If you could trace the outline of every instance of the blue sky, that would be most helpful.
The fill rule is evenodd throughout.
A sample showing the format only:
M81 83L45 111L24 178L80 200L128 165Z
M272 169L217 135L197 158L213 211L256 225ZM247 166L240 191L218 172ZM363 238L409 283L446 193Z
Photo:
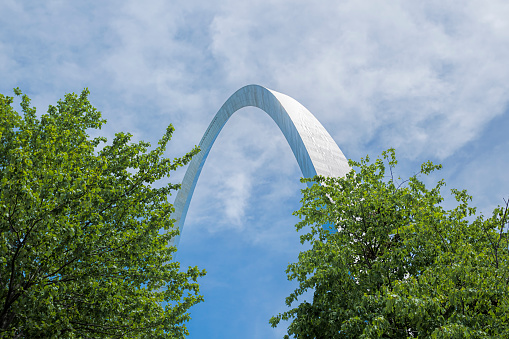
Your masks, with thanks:
M395 146L401 165L398 172L403 176L412 175L423 161L432 160L445 165L435 179L445 178L449 188L466 188L474 197L474 204L487 214L509 196L509 137L509 4L506 0L424 1L302 1L298 0L210 1L201 0L145 1L26 1L2 0L0 22L0 93L9 94L18 86L30 96L34 105L43 112L67 92L78 92L88 86L92 102L109 122L100 133L110 138L118 131L133 132L135 140L156 142L170 122L177 128L166 155L176 157L196 146L215 113L229 96L245 84L259 84L294 97L311 111L326 128L349 159L378 154L383 150ZM178 256L183 265L197 265L209 272L200 282L206 302L191 309L190 338L282 338L284 326L273 330L268 323L270 316L285 310L284 299L296 285L285 280L285 265L296 260L301 247L294 225L298 220L290 214L300 206L300 170L283 136L267 115L256 109L243 109L230 119L212 149L197 186L182 235ZM170 179L175 182L182 180L184 168Z

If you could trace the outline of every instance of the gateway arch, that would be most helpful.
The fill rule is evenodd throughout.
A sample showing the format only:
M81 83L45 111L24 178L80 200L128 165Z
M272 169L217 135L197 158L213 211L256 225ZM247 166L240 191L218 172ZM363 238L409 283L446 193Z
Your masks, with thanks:
M350 170L346 157L329 134L316 118L302 105L294 99L286 95L258 85L249 85L240 89L230 96L217 113L208 127L199 144L201 151L193 157L186 172L180 189L177 194L174 204L175 211L171 217L176 220L175 225L179 228L180 235L172 239L171 245L178 246L188 208L201 171L213 144L228 119L238 110L244 107L251 106L257 107L267 113L275 122L285 137L296 159L304 177L309 178L319 175L331 177L345 176Z

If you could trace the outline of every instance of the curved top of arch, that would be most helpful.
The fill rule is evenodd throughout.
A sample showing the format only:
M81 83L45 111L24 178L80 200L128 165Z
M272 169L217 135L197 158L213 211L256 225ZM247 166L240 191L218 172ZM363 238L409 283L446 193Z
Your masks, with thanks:
M240 89L230 96L217 113L208 127L199 144L201 151L193 157L189 165L174 203L175 210L172 216L181 234L186 216L195 187L204 164L214 142L228 119L238 110L244 107L251 106L259 108L268 114L274 121L282 132L291 148L301 170L303 177L310 178L316 175L331 177L345 176L350 170L347 159L330 135L315 117L302 105L294 99L286 95L258 85L249 85ZM178 246L180 235L172 239L172 245Z

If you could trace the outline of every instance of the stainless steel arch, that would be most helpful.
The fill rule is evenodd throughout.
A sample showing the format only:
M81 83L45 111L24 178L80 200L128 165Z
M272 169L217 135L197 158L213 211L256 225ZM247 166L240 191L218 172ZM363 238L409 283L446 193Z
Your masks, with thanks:
M302 105L294 99L288 96L258 85L248 85L235 92L223 105L211 122L199 144L201 151L195 155L189 165L174 203L175 211L172 216L181 234L190 202L200 174L206 159L215 140L225 124L233 113L246 106L254 106L264 111L273 119L284 135L292 150L304 177L309 178L318 175L337 177L346 175L350 168L346 158L330 135L315 117ZM172 240L172 245L178 246L180 235Z

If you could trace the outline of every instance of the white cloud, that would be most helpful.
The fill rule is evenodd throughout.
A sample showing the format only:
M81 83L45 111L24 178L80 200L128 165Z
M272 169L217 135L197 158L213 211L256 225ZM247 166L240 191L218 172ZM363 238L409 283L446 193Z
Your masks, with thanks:
M341 147L355 154L365 154L370 145L395 146L403 156L412 158L433 156L445 158L478 137L486 124L506 109L509 94L507 61L509 57L508 3L501 1L468 1L461 4L441 1L424 2L322 1L320 5L306 1L222 1L215 3L200 1L159 1L144 3L133 1L75 5L60 1L25 4L8 0L4 8L10 13L2 18L0 70L13 82L8 88L20 85L31 92L35 104L41 108L55 101L67 91L80 91L85 85L92 89L92 101L104 111L109 122L104 132L111 137L114 132L124 130L134 133L134 140L146 139L155 143L170 121L177 127L169 156L181 155L197 143L212 117L229 95L241 86L251 83L259 83L292 96L309 108L331 133ZM277 189L289 184L275 174L291 167L294 161L284 141L274 148L273 137L282 138L277 130L269 136L262 133L273 122L266 120L254 133L258 118L254 116L225 127L235 129L228 145L218 145L217 162L210 158L208 165L219 170L204 173L203 182L211 182L222 176L238 182L234 185L216 183L207 193L217 202L202 217L219 210L232 225L238 225L252 216L246 209L259 179L259 168L274 168L271 191L275 201L288 194ZM224 169L224 161L229 162L229 170ZM220 153L230 154L227 160ZM181 179L182 171L174 178Z
M274 2L257 1L247 6L238 2L230 2L226 10L216 17L212 26L214 34L213 51L218 60L222 61L230 81L238 82L242 79L259 79L307 104L332 131L339 144L361 145L376 138L381 138L381 142L401 149L408 156L434 156L445 158L480 134L484 125L494 117L503 113L508 101L509 85L506 80L509 74L506 62L509 57L509 36L507 27L508 5L504 2L493 1L487 9L484 2L468 1L462 9L458 4L441 3L350 1L320 3L285 1Z
M210 233L230 229L248 231L248 237L252 237L255 242L255 235L259 234L259 230L252 228L248 230L246 226L251 219L260 217L266 213L266 208L274 208L299 191L293 184L294 191L288 188L289 181L297 182L300 175L297 164L285 139L273 121L262 111L258 109L242 109L229 120L213 146L205 165L196 189L186 222L189 227L205 227ZM211 223L207 221L215 218L217 211L222 211L223 218L218 222Z

